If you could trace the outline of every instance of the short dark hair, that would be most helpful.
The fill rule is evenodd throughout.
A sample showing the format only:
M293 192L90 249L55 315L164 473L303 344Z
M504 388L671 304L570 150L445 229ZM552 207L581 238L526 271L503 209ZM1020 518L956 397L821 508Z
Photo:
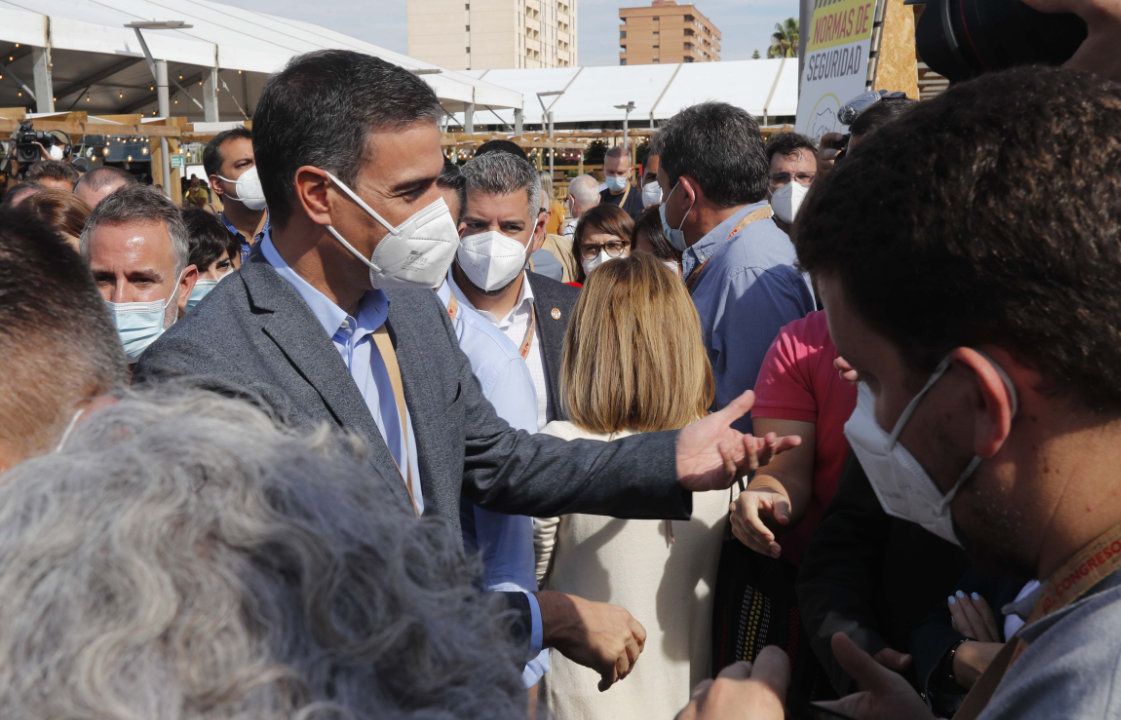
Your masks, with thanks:
M444 169L438 177L436 183L438 187L453 190L456 194L459 200L461 214L466 205L466 180L459 166L445 159ZM460 218L454 218L458 224Z
M952 348L992 343L1005 349L1041 374L1044 390L1070 398L1080 406L1099 413L1121 414L1121 258L1118 220L1121 216L1121 175L1103 168L1121 168L1121 85L1071 70L1031 67L984 75L909 109L905 122L890 123L878 129L808 195L793 230L799 259L806 271L838 279L847 301L864 320L893 343L915 371L929 371Z
M888 98L874 104L859 115L850 126L850 135L863 136L872 131L903 115L916 104L916 101L905 98Z
M658 205L654 205L643 210L635 222L632 237L632 250L637 250L640 241L644 241L652 247L652 254L660 260L681 262L682 253L675 248L665 234Z
M206 271L212 263L224 257L235 258L240 252L240 243L214 214L200 208L187 206L181 209L182 218L187 230L189 251L188 263L196 266L200 273Z
M261 94L253 117L253 140L255 157L272 224L283 228L293 210L294 180L296 168L309 165L329 170L345 183L352 185L367 154L368 134L382 129L402 127L421 121L436 122L444 113L433 91L417 76L402 68L375 57L347 50L322 50L295 57L284 70L270 77Z
M769 167L757 121L743 109L725 103L707 102L678 111L659 132L655 146L661 150L661 164L673 185L685 174L697 181L708 200L721 207L730 207L760 201L765 197L768 187Z
M629 147L624 145L616 145L608 149L605 153L605 158L630 158Z
M766 144L765 150L768 163L773 159L774 155L788 156L801 149L805 149L816 155L816 148L812 140L805 136L794 132L782 132L771 135Z
M482 143L476 150L474 155L477 156L494 152L506 152L515 155L528 162L528 157L524 150L513 141L502 139L493 139Z
M69 182L72 187L80 178L78 171L67 162L56 160L40 160L31 165L26 172L25 179L31 181L37 181L44 178Z
M127 365L116 330L87 266L56 232L21 207L0 209L0 357L4 357L4 372L0 374L0 437L27 452L46 451L53 432L60 433L79 402L110 391L126 383ZM64 358L64 370L60 371L60 358Z
M138 184L138 179L130 173L118 167L101 165L90 170L82 176L78 183L83 187L88 187L92 190L99 190L107 185L118 183L123 186L128 185Z
M207 176L219 174L223 160L220 147L228 140L242 138L252 141L252 134L250 130L244 127L235 127L221 132L209 141L204 148L202 157L204 169Z

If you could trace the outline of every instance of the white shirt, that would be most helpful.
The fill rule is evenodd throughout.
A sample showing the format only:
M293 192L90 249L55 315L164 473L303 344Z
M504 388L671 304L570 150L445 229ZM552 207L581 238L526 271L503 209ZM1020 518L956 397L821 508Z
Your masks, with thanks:
M458 300L489 320L520 349L528 328L533 307L534 297L528 275L524 274L520 295L512 309L503 318L498 318L492 313L475 307L457 284L449 271L448 284ZM535 331L530 340L529 350L525 359L536 393L538 429L543 428L547 423L548 389L538 338Z

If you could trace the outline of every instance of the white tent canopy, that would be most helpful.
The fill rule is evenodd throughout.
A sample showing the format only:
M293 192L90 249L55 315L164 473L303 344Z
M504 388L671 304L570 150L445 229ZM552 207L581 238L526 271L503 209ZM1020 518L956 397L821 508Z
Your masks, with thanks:
M726 102L743 108L755 116L773 118L792 117L796 114L798 70L797 59L768 59L667 65L638 65L543 69L466 71L470 75L517 91L523 94L524 122L528 125L542 126L542 103L552 112L554 125L589 124L619 124L624 120L625 110L615 107L633 101L635 105L628 118L632 127L646 126L671 117L683 108L706 101ZM475 113L474 122L480 125L495 124L494 117ZM513 124L513 112L498 111L502 123ZM537 93L561 93L542 96L539 101Z
M349 49L373 55L419 73L449 111L462 110L469 102L479 106L510 109L521 107L522 95L465 74L451 71L309 23L241 9L206 0L183 3L149 0L0 0L0 100L0 106L33 106L33 48L50 47L56 111L70 109L101 113L151 113L156 107L156 93L149 89L152 79L134 31L123 26L136 21L183 21L193 27L176 30L143 30L154 58L168 61L171 79L180 83L193 100L173 86L172 94L178 100L171 113L197 118L202 76L213 68L220 68L220 116L222 120L242 119L242 110L250 112L267 76L281 69L292 57L310 51L331 48Z

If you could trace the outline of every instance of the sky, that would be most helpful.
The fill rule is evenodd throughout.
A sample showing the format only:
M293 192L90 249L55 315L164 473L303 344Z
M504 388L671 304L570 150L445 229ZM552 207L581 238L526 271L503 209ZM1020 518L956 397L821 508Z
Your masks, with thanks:
M394 51L407 54L406 0L319 0L315 3L304 0L218 0L224 3L256 11L312 22ZM749 59L756 48L764 58L775 24L788 17L797 17L798 0L696 0L692 3L717 26L722 34L722 60ZM578 64L583 65L618 65L618 8L647 5L649 0L577 0Z

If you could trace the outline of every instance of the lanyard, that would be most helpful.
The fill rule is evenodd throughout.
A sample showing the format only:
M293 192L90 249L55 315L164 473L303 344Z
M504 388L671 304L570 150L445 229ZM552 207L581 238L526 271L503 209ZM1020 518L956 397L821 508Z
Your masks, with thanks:
M1121 523L1110 528L1085 546L1048 578L1043 585L1040 596L1027 620L1030 624L1075 602L1105 578L1121 568ZM953 720L973 720L982 712L1009 668L1027 647L1028 643L1018 637L1007 642L967 695Z
M752 223L771 218L773 215L773 211L769 205L747 214L731 231L726 240L729 241L737 236L745 228ZM702 273L705 267L708 263L707 259L692 270L689 275L685 280L687 290L692 291L699 280Z
M373 338L387 370L398 413L400 428L405 447L404 451L405 471L398 464L398 470L406 485L407 492L415 514L419 517L420 513L413 490L414 470L412 466L409 435L407 421L407 408L404 395L402 378L394 347L387 331L384 322L373 334Z
M531 346L535 331L536 321L536 313L534 305L530 303L530 316L527 324L527 328L519 349L520 354L523 360L527 358Z
M536 325L536 315L535 308L531 302L530 307L530 315L525 334L519 348L520 354L523 360L527 358L531 347ZM453 292L450 296L447 310L450 320L454 322L458 313L459 304L457 299Z

